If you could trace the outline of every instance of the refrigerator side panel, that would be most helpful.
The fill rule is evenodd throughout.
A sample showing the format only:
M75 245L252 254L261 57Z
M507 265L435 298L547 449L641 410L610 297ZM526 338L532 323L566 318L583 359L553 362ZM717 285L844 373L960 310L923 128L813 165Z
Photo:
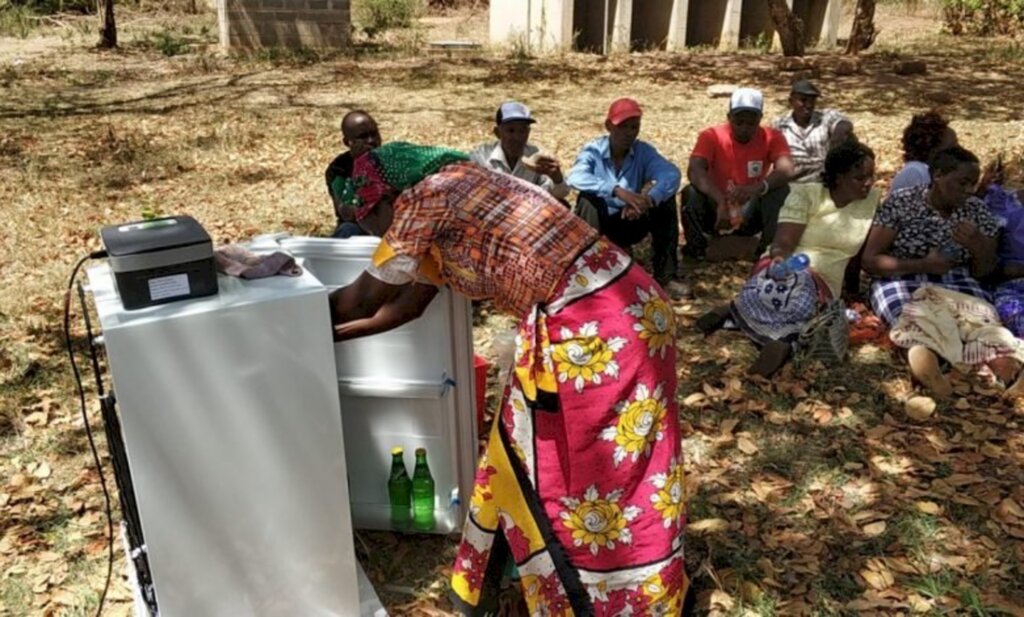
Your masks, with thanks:
M111 328L104 332L159 605L163 617L254 615L263 617L359 615L359 600L337 388L325 289L199 313Z

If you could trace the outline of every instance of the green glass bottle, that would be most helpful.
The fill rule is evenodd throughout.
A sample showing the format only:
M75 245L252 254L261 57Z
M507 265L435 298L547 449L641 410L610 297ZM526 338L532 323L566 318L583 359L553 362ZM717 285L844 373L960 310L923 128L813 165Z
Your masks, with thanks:
M393 527L402 530L408 529L410 522L410 514L412 491L412 483L404 464L404 448L395 446L391 451L392 457L391 469L388 484L388 489L391 512L391 522Z
M435 485L427 463L425 448L418 448L415 453L416 461L412 482L413 510L413 528L419 531L432 531L435 526L434 510L435 502Z

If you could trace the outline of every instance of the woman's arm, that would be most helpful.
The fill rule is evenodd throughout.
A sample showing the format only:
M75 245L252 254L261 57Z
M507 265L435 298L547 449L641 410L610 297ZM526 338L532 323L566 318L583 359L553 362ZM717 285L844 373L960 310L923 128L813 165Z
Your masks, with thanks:
M863 252L863 269L870 274L878 276L892 276L906 274L935 274L940 275L948 272L952 264L940 255L937 250L931 251L926 257L917 259L899 259L887 254L896 236L896 231L886 227L876 225L871 228Z
M331 317L335 341L345 340L378 333L395 328L420 316L438 291L435 286L416 283L397 285L385 283L364 272L353 283L334 292L329 296Z
M996 238L984 235L975 224L968 222L962 222L953 230L952 239L971 252L971 273L974 277L979 278L986 276L994 271L997 265L996 251L998 242Z
M794 253L806 228L806 224L792 223L779 223L773 240L769 255L773 261L780 261L786 259Z

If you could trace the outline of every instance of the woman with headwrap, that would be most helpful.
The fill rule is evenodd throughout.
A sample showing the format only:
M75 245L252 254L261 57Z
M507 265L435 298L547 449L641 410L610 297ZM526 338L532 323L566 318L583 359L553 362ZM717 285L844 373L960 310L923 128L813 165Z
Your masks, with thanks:
M390 329L419 316L441 284L472 298L491 298L499 308L520 315L514 366L479 467L469 513L451 581L459 611L473 615L496 611L496 582L513 558L531 614L563 615L678 614L687 588L682 541L684 521L683 478L677 410L673 314L664 291L624 253L539 188L469 163L463 153L391 142L357 159L348 194L363 228L383 238L370 266L354 283L331 294L331 313L336 339L342 340Z

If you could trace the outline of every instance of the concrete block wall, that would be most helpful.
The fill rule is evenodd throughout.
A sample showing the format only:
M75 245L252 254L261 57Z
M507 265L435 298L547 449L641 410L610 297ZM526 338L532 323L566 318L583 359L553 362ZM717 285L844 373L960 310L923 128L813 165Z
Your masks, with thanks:
M236 49L253 49L273 47L294 48L335 48L349 46L351 39L351 25L350 0L218 0L218 12L220 43L222 47Z

